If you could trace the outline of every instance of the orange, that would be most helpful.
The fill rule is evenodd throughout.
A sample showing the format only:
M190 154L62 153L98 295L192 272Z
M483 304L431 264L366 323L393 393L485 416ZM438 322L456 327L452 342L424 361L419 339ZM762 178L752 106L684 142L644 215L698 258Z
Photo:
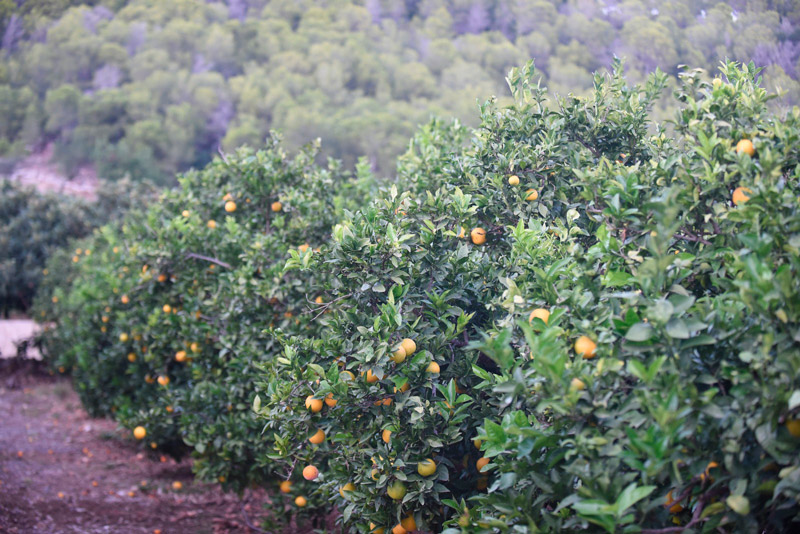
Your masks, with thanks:
M177 490L181 490L183 487L182 483L180 481L176 481L172 483L172 488L177 491Z
M430 373L436 374L440 373L440 367L438 363L434 361L431 361L428 366L427 365L426 371Z
M318 445L322 443L325 439L325 434L323 430L322 429L318 429L315 434L310 437L309 440L310 443Z
M402 345L397 349L397 350L393 352L391 358L396 364L400 364L406 359L407 355L405 350Z
M237 207L235 202L231 200L226 202L224 208L226 212L230 213L235 212Z
M303 476L306 480L311 481L315 480L319 475L319 471L314 465L309 465L304 468L302 472Z
M538 318L546 324L547 324L549 319L550 313L547 309L541 308L537 308L532 311L529 317L529 323L532 323L535 318Z
M274 212L279 212L282 210L282 206L281 202L277 201L276 201L271 204L271 210Z
M123 295L121 298L121 302L124 304L128 304L129 302L129 298L127 295Z
M167 278L165 274L159 274L158 279L157 277L158 282L162 283L166 282Z
M168 413L172 413L174 410L172 406L170 405L169 405L165 408Z
M209 220L207 223L207 227L210 229L215 229L217 225L216 221L212 220Z
M373 383L378 382L379 378L377 376L373 374L371 370L368 370L366 374L366 381L369 383Z
M324 401L325 404L330 407L335 407L338 402L339 401L334 398L332 393L328 393Z
M476 439L473 440L473 445L474 445L476 449L480 450L480 449L482 445L482 440L476 438Z
M401 525L403 524L398 524L391 530L392 534L407 534L408 531Z
M526 200L529 201L534 201L538 199L538 191L534 189L528 189L526 192Z
M304 253L308 250L310 245L306 243L299 246L298 247L298 251L299 249L300 253Z
M346 498L345 492L349 492L353 491L357 488L356 487L352 482L349 482L342 486L339 491L340 495L342 498Z
M387 488L387 495L394 500L402 500L405 495L406 495L407 491L405 484L401 481L397 480Z
M171 313L172 309L172 308L169 304L165 304L164 306L163 304L162 311L166 314Z
M584 382L581 380L577 378L573 378L570 384L570 389L573 390L584 390L586 386Z
M597 345L593 340L586 336L582 334L576 341L574 345L575 351L585 359L590 359L594 357Z
M418 464L417 469L418 472L421 476L426 477L432 475L436 472L437 465L435 461L431 458L424 460Z
M485 243L486 239L486 231L482 228L479 227L472 230L470 235L472 242L476 245L481 245Z
M464 238L465 236L465 228L462 226L461 225L459 235L458 233L457 238Z
M132 352L127 355L127 359L131 362L135 362L136 360L136 354Z
M383 441L388 444L390 441L392 432L388 429L386 429L382 431L382 435L381 436Z
M514 175L513 175L509 177L508 181L509 185L514 186L515 186L519 185L520 181L518 176Z
M385 530L383 527L377 527L377 525L371 522L369 526L371 534L384 534Z
M317 296L315 299L315 303L318 304L323 304L324 302L322 296Z
M157 381L159 385L164 386L168 385L170 381L169 377L163 375L158 377Z
M182 351L178 351L175 355L175 360L179 362L183 362L187 359L187 355L186 351L180 350Z
M343 371L340 376L342 380L349 380L351 381L355 380L355 375L350 371ZM347 375L345 376L341 376L342 375Z
M786 421L785 425L788 431L792 436L796 438L800 438L800 420L795 419L791 419Z
M405 350L406 357L411 356L417 349L417 345L412 339L406 338L401 341L401 347Z
M124 343L128 341L129 339L129 337L127 333L123 333L119 335L119 340Z
M407 531L413 531L417 530L417 526L414 518L411 514L405 518L401 520L401 526Z
M323 407L323 401L320 399L314 399L312 395L311 395L306 398L305 405L308 409L314 413L317 413L321 411Z
M199 353L201 350L199 343L193 342L190 346L190 350L194 353Z
M683 510L683 506L673 498L672 491L671 489L667 495L665 499L665 507L669 508L670 513L677 514Z
M733 203L737 206L745 203L751 198L745 193L752 193L752 190L746 187L738 187L733 191L732 198Z
M182 216L186 218L188 218L190 216L190 212L187 210L183 210L182 212Z
M753 144L751 140L746 139L742 139L737 143L736 148L736 153L745 153L752 157L755 155L755 149Z
M476 466L478 471L480 472L483 468L484 467L489 464L490 461L489 458L483 457L478 460L477 459Z
M485 490L488 486L488 477L486 476L480 476L476 482L476 489L480 491L481 491Z
M279 487L281 492L284 493L289 493L291 490L292 482L288 480L285 480L280 483Z
M297 496L294 501L297 506L302 508L306 506L307 504L307 500L305 497L301 496Z
M141 426L137 426L133 431L133 433L134 437L138 440L143 440L146 435L146 430L145 428Z
M230 193L226 193L223 198L223 201L229 201L234 199Z

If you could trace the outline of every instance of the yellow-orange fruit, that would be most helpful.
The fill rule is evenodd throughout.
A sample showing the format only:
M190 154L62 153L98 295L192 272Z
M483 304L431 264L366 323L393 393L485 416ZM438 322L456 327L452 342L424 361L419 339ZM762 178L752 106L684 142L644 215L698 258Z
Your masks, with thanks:
M366 374L366 381L369 383L374 383L379 381L377 380L379 380L377 376L373 374L371 370L368 370Z
M417 345L411 338L406 338L401 341L401 345L403 349L404 349L406 353L406 357L411 356L417 349Z
M753 191L746 187L738 187L733 191L732 198L733 203L737 206L745 203L751 198L746 194Z
M187 359L187 355L186 351L181 350L181 351L176 352L175 356L175 360L179 362L183 362Z
M314 413L320 412L323 407L323 401L320 399L314 399L312 395L311 395L306 398L305 403L306 408L307 408Z
M401 346L397 350L393 352L391 357L393 361L397 364L401 363L406 359L407 355L405 349Z
M390 442L392 433L390 429L386 429L382 431L382 435L381 436L383 441L388 444Z
M594 357L597 345L593 340L586 336L582 334L576 341L574 345L575 351L585 359L590 359Z
M318 429L315 434L310 437L309 440L310 443L319 445L320 444L325 440L325 434L323 430L322 429Z
M538 191L534 189L528 189L526 192L526 200L529 201L534 201L538 199Z
M509 177L508 181L509 185L514 186L515 186L519 185L520 181L518 176L514 175L513 175Z
M279 488L282 493L289 493L291 490L292 482L288 480L287 480L280 482Z
M297 496L294 501L297 506L302 508L306 506L307 504L307 500L305 497L301 496Z
M324 401L325 404L330 407L335 407L338 402L339 401L334 398L332 393L328 393L325 398Z
M315 480L319 475L319 471L314 465L309 465L304 468L302 473L304 478L309 481Z
M436 472L437 465L435 461L429 458L424 460L418 464L417 469L418 472L421 476L426 477L432 475Z
M482 228L479 227L472 230L470 235L472 242L476 245L481 245L485 243L486 239L486 231Z
M215 229L217 225L216 221L212 220L209 220L207 223L207 227L210 229Z
M340 495L342 498L346 498L345 492L350 492L355 490L356 489L355 485L351 482L349 482L342 486L339 491Z
M279 212L282 210L282 206L281 202L277 201L276 201L271 204L271 210L274 212Z
M429 373L437 374L440 373L440 367L438 363L434 361L431 361L425 370Z
M537 308L532 311L529 317L529 323L532 323L535 318L539 318L541 320L547 325L549 318L550 314L549 310L542 308Z
M135 439L139 440L143 439L146 435L146 430L145 428L141 426L137 426L133 431L133 436L134 434Z
M792 436L796 438L800 438L800 420L794 419L786 421L785 425L788 431Z
M159 376L157 380L159 385L165 386L169 384L170 380L168 376L161 375L163 376Z
M585 387L585 383L581 380L577 378L573 378L571 381L570 385L570 389L575 390L584 390L586 386Z
M235 202L231 200L231 201L226 202L225 206L224 207L225 211L229 213L235 212L237 207Z
M755 155L755 149L753 144L751 140L747 139L742 139L737 143L736 148L736 153L745 153L752 157Z
M483 457L479 459L478 459L476 463L477 470L481 472L482 468L489 464L490 461L489 458Z

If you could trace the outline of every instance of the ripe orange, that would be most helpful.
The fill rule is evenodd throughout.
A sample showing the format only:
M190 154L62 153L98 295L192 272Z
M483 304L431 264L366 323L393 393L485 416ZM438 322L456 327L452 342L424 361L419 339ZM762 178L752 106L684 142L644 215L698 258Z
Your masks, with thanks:
M486 239L486 231L482 228L479 227L472 230L470 235L472 242L476 245L481 245L485 243Z
M127 360L128 358L129 362L135 362L136 360L136 354L132 352L127 355Z
M528 189L526 192L526 200L529 201L534 201L538 199L538 191L534 189Z
M413 515L409 515L401 520L400 526L403 528L405 532L413 531L417 530L417 526Z
M382 435L381 436L383 441L388 444L390 442L391 438L392 431L388 429L386 429L382 431Z
M166 282L167 278L165 274L159 274L158 279L157 277L158 282L162 283Z
M121 302L124 304L128 304L129 302L129 298L127 295L123 295L121 298Z
M403 524L398 524L391 530L392 534L407 534L408 531L401 525Z
M315 480L319 475L319 471L314 465L309 465L304 468L302 472L303 476L306 480L311 481Z
M785 425L788 431L792 436L796 438L800 438L800 420L795 419L791 419L786 421Z
M146 429L142 426L138 426L133 430L133 434L136 440L143 440L146 435Z
M520 181L518 176L514 175L513 175L509 177L508 181L509 185L514 186L515 186L519 185Z
M733 203L737 206L745 203L751 198L745 193L752 193L752 190L746 187L738 187L733 191L732 198Z
M324 403L329 407L334 407L339 402L333 397L333 393L328 393L324 399Z
M482 440L476 438L476 439L473 440L473 445L474 445L476 449L480 450L480 449L482 445Z
M274 212L279 212L282 210L282 206L281 202L277 201L276 201L271 204L271 210Z
M352 381L355 380L355 375L350 371L343 371L340 376L342 380L348 380Z
M174 410L172 406L170 405L169 405L165 408L168 413L172 413Z
M669 508L670 513L676 514L681 512L683 510L683 506L673 498L672 491L671 489L667 495L665 499L665 507Z
M299 246L298 247L298 251L299 249L300 253L304 253L309 249L310 245L306 243Z
M176 352L175 356L175 360L179 362L183 362L187 359L187 355L186 351L181 350L181 351Z
M235 202L231 200L226 202L224 208L226 212L230 213L235 212L237 207Z
M425 370L429 373L437 374L440 373L440 367L438 363L434 361L431 361Z
M570 389L573 390L584 390L586 386L584 382L581 380L577 378L573 378L571 381L570 385Z
M459 235L458 233L457 238L464 238L466 234L465 233L466 229L462 226L461 225Z
M481 491L485 490L488 486L488 477L486 476L480 476L476 482L476 489L480 491Z
M375 375L373 374L371 370L367 370L366 377L366 381L369 383L373 383L378 382L379 378Z
M159 385L164 386L168 385L170 381L170 380L168 376L160 375L157 380Z
M339 492L342 498L346 498L345 492L349 492L353 491L357 488L356 487L352 482L349 482L340 488Z
M483 468L484 467L489 464L490 461L489 458L483 457L478 460L477 459L476 466L478 471L480 472Z
M146 383L151 384L155 383L155 379L153 378L148 374L149 375L146 375L144 379Z
M129 339L129 335L126 333L121 333L119 337L120 342L126 343Z
M417 349L417 345L412 339L406 338L401 341L402 348L406 351L406 357L411 356Z
M230 193L226 193L223 197L223 201L229 201L234 199Z
M405 350L402 345L397 349L397 350L393 352L391 358L396 364L400 364L406 359L407 355Z
M210 229L214 229L218 226L217 225L216 221L212 220L209 220L207 223L207 227Z
M280 483L279 487L281 492L284 493L289 493L291 490L292 482L288 480L285 480Z
M755 149L753 144L751 140L746 139L742 139L737 143L736 148L736 153L745 153L752 157L755 155Z
M297 496L294 501L297 506L302 508L306 506L307 504L307 500L305 497L301 496Z
M172 488L177 491L182 489L183 487L183 486L182 482L178 481L174 481L172 484Z
M377 527L375 523L370 522L369 526L371 534L384 534L385 530L383 527Z
M549 310L542 308L537 308L532 311L529 317L529 323L532 323L535 318L539 318L541 320L547 325L549 318L550 314Z
M418 464L417 469L418 472L421 476L426 477L432 475L436 472L437 465L435 461L429 458L424 460Z
M162 311L166 314L167 314L171 313L172 309L170 305L169 304L165 304L164 306L163 304Z
M312 394L306 398L305 405L308 409L314 413L317 413L321 411L323 407L323 401L320 399L314 399Z
M182 216L186 218L188 218L190 216L190 212L187 210L183 210L182 212Z
M323 430L322 429L318 429L309 439L310 443L318 445L322 443L325 439L325 434Z
M582 334L576 341L574 345L575 351L585 359L590 359L594 357L597 345L593 340L586 336Z

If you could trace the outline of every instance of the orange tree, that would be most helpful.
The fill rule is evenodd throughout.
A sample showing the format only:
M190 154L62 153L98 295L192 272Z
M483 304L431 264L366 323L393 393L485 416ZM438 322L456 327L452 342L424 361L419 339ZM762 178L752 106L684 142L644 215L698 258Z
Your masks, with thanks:
M60 278L70 284L55 283L39 304L56 327L48 330L41 341L57 367L72 370L76 386L86 407L94 414L113 413L123 426L144 428L143 442L179 456L192 446L198 460L194 463L199 475L239 490L251 482L263 482L270 469L253 450L271 447L250 412L257 367L274 353L272 338L263 331L273 329L299 333L310 327L306 289L314 276L281 272L288 251L292 249L302 263L311 260L313 249L328 239L333 222L351 199L365 196L370 176L362 167L358 185L333 161L324 169L314 163L317 146L310 146L292 159L286 156L275 137L264 151L243 150L216 161L203 171L182 175L179 189L168 193L148 211L128 217L120 229L106 227L86 246L95 250Z
M770 96L760 87L754 67L728 64L721 69L726 81L704 82L696 71L686 74L676 96L683 104L674 121L674 140L657 130L642 139L641 153L615 141L614 128L628 129L624 99L616 109L596 109L574 130L577 139L595 149L609 143L622 154L599 152L588 162L563 169L571 181L553 189L567 199L555 221L545 216L517 234L512 246L509 290L497 301L510 315L477 348L497 362L502 372L494 374L474 369L482 381L478 388L493 395L494 416L486 419L479 435L493 481L487 494L450 504L460 512L451 524L454 531L485 532L595 531L600 532L786 532L798 521L798 446L800 439L798 374L800 360L794 328L800 311L797 234L800 228L798 172L800 112L780 119L766 111ZM565 256L554 264L540 259L539 248L549 235L557 238ZM552 120L583 115L564 101ZM524 122L524 108L504 111L510 125ZM591 138L603 129L612 134L605 140ZM557 209L558 202L546 202L547 213ZM501 135L514 137L512 126Z
M479 349L484 337L509 321L502 296L512 285L520 253L514 247L536 221L551 221L555 234L543 234L535 245L528 243L529 263L556 269L569 250L556 236L570 231L565 221L579 195L572 168L586 168L625 149L629 161L647 161L652 155L647 146L647 112L665 78L657 74L644 89L624 87L620 69L609 79L598 78L593 98L562 100L562 111L549 111L540 91L530 86L531 66L512 74L511 82L521 101L518 107L499 111L491 101L482 108L483 123L471 145L462 151L460 129L428 127L416 138L399 166L400 183L372 205L349 216L334 228L332 247L306 268L329 273L321 290L330 302L320 337L284 338L285 357L277 359L258 411L279 435L277 461L286 461L288 476L296 476L297 468L312 465L322 471L316 482L321 495L339 496L344 521L364 530L439 530L452 511L441 506L485 490L490 482L482 453L475 447L477 428L485 417L494 418L501 407L493 404L495 392L484 383L501 370L491 351ZM307 439L321 430L325 438L319 446ZM595 121L591 115L614 114L614 120ZM300 267L290 259L287 269Z

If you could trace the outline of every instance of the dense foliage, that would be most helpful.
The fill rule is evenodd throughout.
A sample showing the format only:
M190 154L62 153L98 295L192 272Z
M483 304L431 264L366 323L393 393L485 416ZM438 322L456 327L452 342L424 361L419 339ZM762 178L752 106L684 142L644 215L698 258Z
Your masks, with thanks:
M628 79L639 81L657 66L671 75L670 84L675 85L679 64L691 64L714 70L722 59L756 60L770 89L785 89L788 106L800 103L800 44L800 10L796 1L697 1L693 0L604 2L540 0L382 0L313 2L309 0L175 0L29 0L0 2L0 21L4 26L0 69L0 156L19 157L29 148L53 143L57 160L70 175L83 164L95 164L99 175L112 180L128 174L168 183L176 172L205 165L221 148L230 151L244 144L259 147L271 129L280 129L293 150L319 136L326 140L322 155L338 157L349 168L363 154L380 174L388 174L413 131L433 115L457 117L474 126L475 96L506 95L502 80L509 68L533 57L550 90L583 94L592 89L592 71L609 66L614 55L628 58Z
M800 319L800 182L800 109L777 118L753 65L726 64L711 83L700 70L682 74L671 135L649 117L668 80L658 71L642 86L626 84L619 63L610 75L595 75L590 96L549 99L530 64L509 74L514 104L484 103L478 130L434 121L418 132L399 161L397 184L374 192L364 163L356 177L317 167L310 151L289 160L275 141L263 152L244 151L180 179L181 188L143 216L129 217L121 231L108 227L88 245L96 252L59 272L37 304L54 325L42 338L52 363L72 372L85 404L95 413L111 413L139 439L177 454L192 446L199 475L238 490L251 483L281 486L272 504L304 514L335 502L348 529L359 532L673 532L793 532L800 520L800 352L794 326Z
M121 219L131 207L138 207L155 198L155 189L147 183L132 183L128 180L102 184L98 191L98 199L92 202L60 194L44 194L3 179L0 183L0 313L5 314L12 310L25 310L31 305L46 262L51 255L74 239L86 236L94 229L113 220ZM75 257L91 254L91 250L75 252Z

